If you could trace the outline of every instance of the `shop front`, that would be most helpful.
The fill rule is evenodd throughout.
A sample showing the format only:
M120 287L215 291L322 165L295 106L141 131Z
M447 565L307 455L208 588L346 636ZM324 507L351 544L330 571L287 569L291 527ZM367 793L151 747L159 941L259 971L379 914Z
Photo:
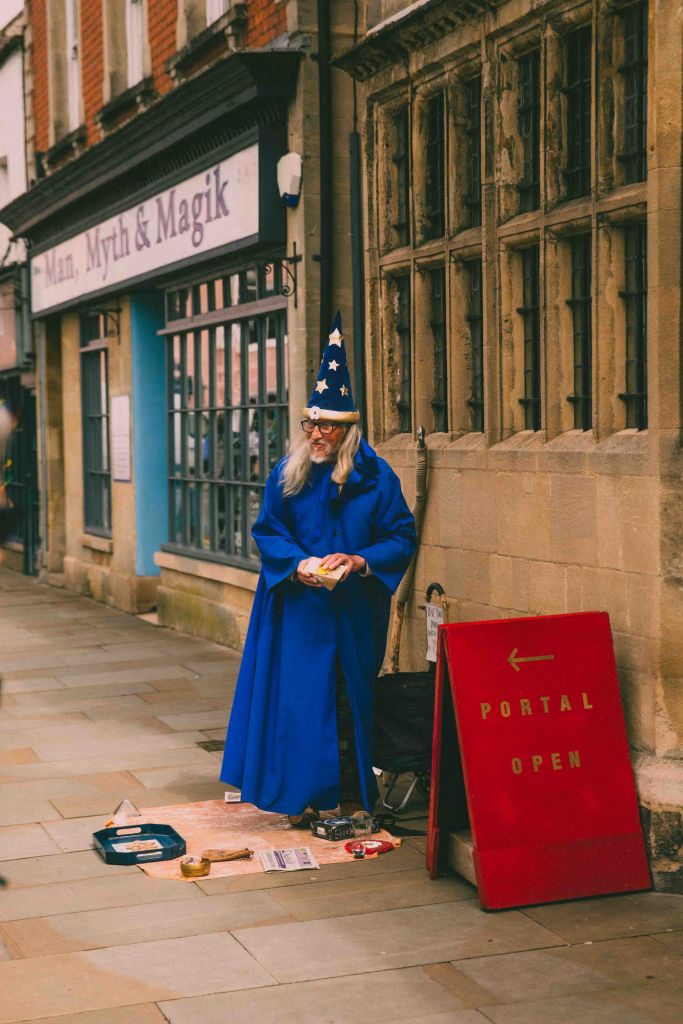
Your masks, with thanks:
M47 501L44 571L74 590L135 613L157 608L161 622L238 646L246 624L259 565L249 534L269 470L285 450L289 433L287 301L292 272L287 259L285 211L277 191L276 162L286 149L287 107L296 87L297 54L270 55L268 72L257 55L235 55L182 86L148 111L39 184L9 209L13 229L30 239L31 313L38 327L45 413L42 429Z

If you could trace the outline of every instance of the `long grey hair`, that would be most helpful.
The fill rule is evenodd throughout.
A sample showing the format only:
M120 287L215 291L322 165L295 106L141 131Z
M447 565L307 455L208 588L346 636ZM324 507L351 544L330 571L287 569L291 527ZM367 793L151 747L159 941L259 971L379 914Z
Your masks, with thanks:
M283 485L283 495L286 497L298 494L308 481L312 462L308 440L305 436L291 446L283 466L280 479ZM341 487L347 480L352 470L361 439L361 431L357 424L353 423L346 428L345 434L336 455L336 459L331 479Z

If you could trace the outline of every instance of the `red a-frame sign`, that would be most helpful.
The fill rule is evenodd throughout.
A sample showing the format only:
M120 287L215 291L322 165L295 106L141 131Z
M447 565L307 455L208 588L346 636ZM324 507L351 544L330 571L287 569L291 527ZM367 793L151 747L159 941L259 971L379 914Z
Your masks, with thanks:
M474 864L481 906L493 909L650 888L651 882L640 823L607 613L591 612L445 625L440 627L436 687L434 746L427 865L433 878L445 867L450 832L470 826L472 835Z

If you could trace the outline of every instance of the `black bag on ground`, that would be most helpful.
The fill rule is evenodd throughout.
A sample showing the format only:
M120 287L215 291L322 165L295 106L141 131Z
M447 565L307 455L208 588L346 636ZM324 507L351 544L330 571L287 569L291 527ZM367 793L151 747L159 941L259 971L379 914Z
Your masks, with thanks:
M19 520L18 510L14 507L9 505L2 505L0 508L0 544L4 543L12 536L16 533Z
M435 688L435 671L423 672L403 672L378 677L375 684L375 718L373 762L374 766L388 772L425 771L431 767Z

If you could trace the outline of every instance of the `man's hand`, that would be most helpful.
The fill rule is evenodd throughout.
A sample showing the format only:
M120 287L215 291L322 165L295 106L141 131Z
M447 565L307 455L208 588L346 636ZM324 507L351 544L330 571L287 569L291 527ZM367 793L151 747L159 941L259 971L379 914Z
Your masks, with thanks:
M309 562L309 558L305 558L298 564L296 572L299 582L307 586L316 588L321 586L321 584L311 573L308 568Z
M321 561L320 567L328 570L332 570L343 565L346 569L346 575L362 571L366 566L366 560L361 556L342 553L336 553L325 556Z

